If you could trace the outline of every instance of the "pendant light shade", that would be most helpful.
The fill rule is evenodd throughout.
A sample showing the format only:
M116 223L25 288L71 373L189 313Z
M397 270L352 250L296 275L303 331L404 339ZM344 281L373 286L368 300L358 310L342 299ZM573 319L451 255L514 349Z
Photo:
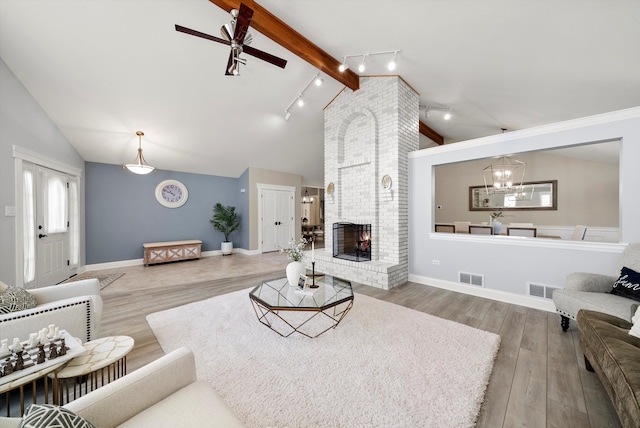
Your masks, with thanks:
M136 134L139 138L139 146L137 155L134 163L131 163L124 165L125 168L132 172L136 174L143 175L147 174L151 172L156 168L147 164L143 156L142 152L141 143L141 139L144 134L142 131L137 131Z

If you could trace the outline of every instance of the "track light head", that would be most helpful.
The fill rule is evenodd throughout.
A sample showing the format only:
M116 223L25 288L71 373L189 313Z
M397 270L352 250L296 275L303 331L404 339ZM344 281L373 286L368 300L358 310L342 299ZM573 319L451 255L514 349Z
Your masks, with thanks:
M366 58L366 56L368 55L364 54L362 60L362 61L358 68L358 71L362 73L363 72L364 72L366 68L365 64Z
M290 119L291 115L291 114L288 110L284 111L286 112L285 117L284 117L287 122Z
M314 82L316 86L321 86L323 82L323 79L322 78L318 76L315 80Z
M304 99L301 97L299 97L297 101L297 105L300 107L303 107L304 105Z
M451 109L449 109L449 111L445 113L444 118L444 120L450 120L452 116L451 113Z
M393 59L388 63L388 70L391 71L395 70L397 65L396 62L397 55L399 51L396 51L395 50Z

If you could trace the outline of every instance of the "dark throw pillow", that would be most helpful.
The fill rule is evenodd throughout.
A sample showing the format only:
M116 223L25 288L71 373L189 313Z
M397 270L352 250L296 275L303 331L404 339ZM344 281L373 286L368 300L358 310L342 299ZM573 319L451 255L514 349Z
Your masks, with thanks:
M96 428L83 418L64 408L57 406L41 404L32 404L26 411L18 428L42 428L46 427L75 428Z
M0 314L4 314L27 309L30 309L37 306L37 300L29 292L24 289L10 285L0 296Z
M626 267L623 267L619 277L614 284L611 293L617 295L640 301L640 273Z

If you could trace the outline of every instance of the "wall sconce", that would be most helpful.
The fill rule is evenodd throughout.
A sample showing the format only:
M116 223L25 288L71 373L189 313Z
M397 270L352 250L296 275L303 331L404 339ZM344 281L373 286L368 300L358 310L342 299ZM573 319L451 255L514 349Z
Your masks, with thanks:
M314 83L318 87L322 85L323 81L321 77L319 71L308 84L304 88L298 95L288 106L285 110L285 114L284 118L288 121L292 115L290 110L293 105L296 104L300 107L303 107L305 103L304 99L304 95L307 89Z
M367 57L371 56L382 55L389 55L393 54L392 60L388 63L387 67L390 72L396 69L397 63L396 64L397 55L403 51L400 50L395 50L391 51L387 51L368 53L350 55L346 55L342 57L342 62L338 69L341 72L343 72L349 68L347 61L348 58L362 57L362 61L359 65L358 70L360 73L364 72L366 68L365 64Z

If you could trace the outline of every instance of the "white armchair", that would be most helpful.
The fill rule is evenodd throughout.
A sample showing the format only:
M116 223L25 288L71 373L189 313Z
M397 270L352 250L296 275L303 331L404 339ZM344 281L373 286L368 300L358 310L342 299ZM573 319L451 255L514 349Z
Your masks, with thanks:
M561 316L561 326L564 332L568 330L570 319L575 320L579 309L585 309L605 313L631 322L632 310L639 302L635 300L610 293L622 267L627 267L640 273L640 243L628 245L623 252L617 267L617 275L613 276L591 273L579 272L571 273L567 276L565 288L553 291L553 300L557 311Z
M23 340L29 339L29 333L36 332L50 324L54 324L65 330L75 337L85 342L98 338L103 306L103 302L100 293L100 285L98 280L94 278L36 289L28 291L31 295L35 297L38 303L36 307L29 309L0 315L0 337L10 339L17 337Z

